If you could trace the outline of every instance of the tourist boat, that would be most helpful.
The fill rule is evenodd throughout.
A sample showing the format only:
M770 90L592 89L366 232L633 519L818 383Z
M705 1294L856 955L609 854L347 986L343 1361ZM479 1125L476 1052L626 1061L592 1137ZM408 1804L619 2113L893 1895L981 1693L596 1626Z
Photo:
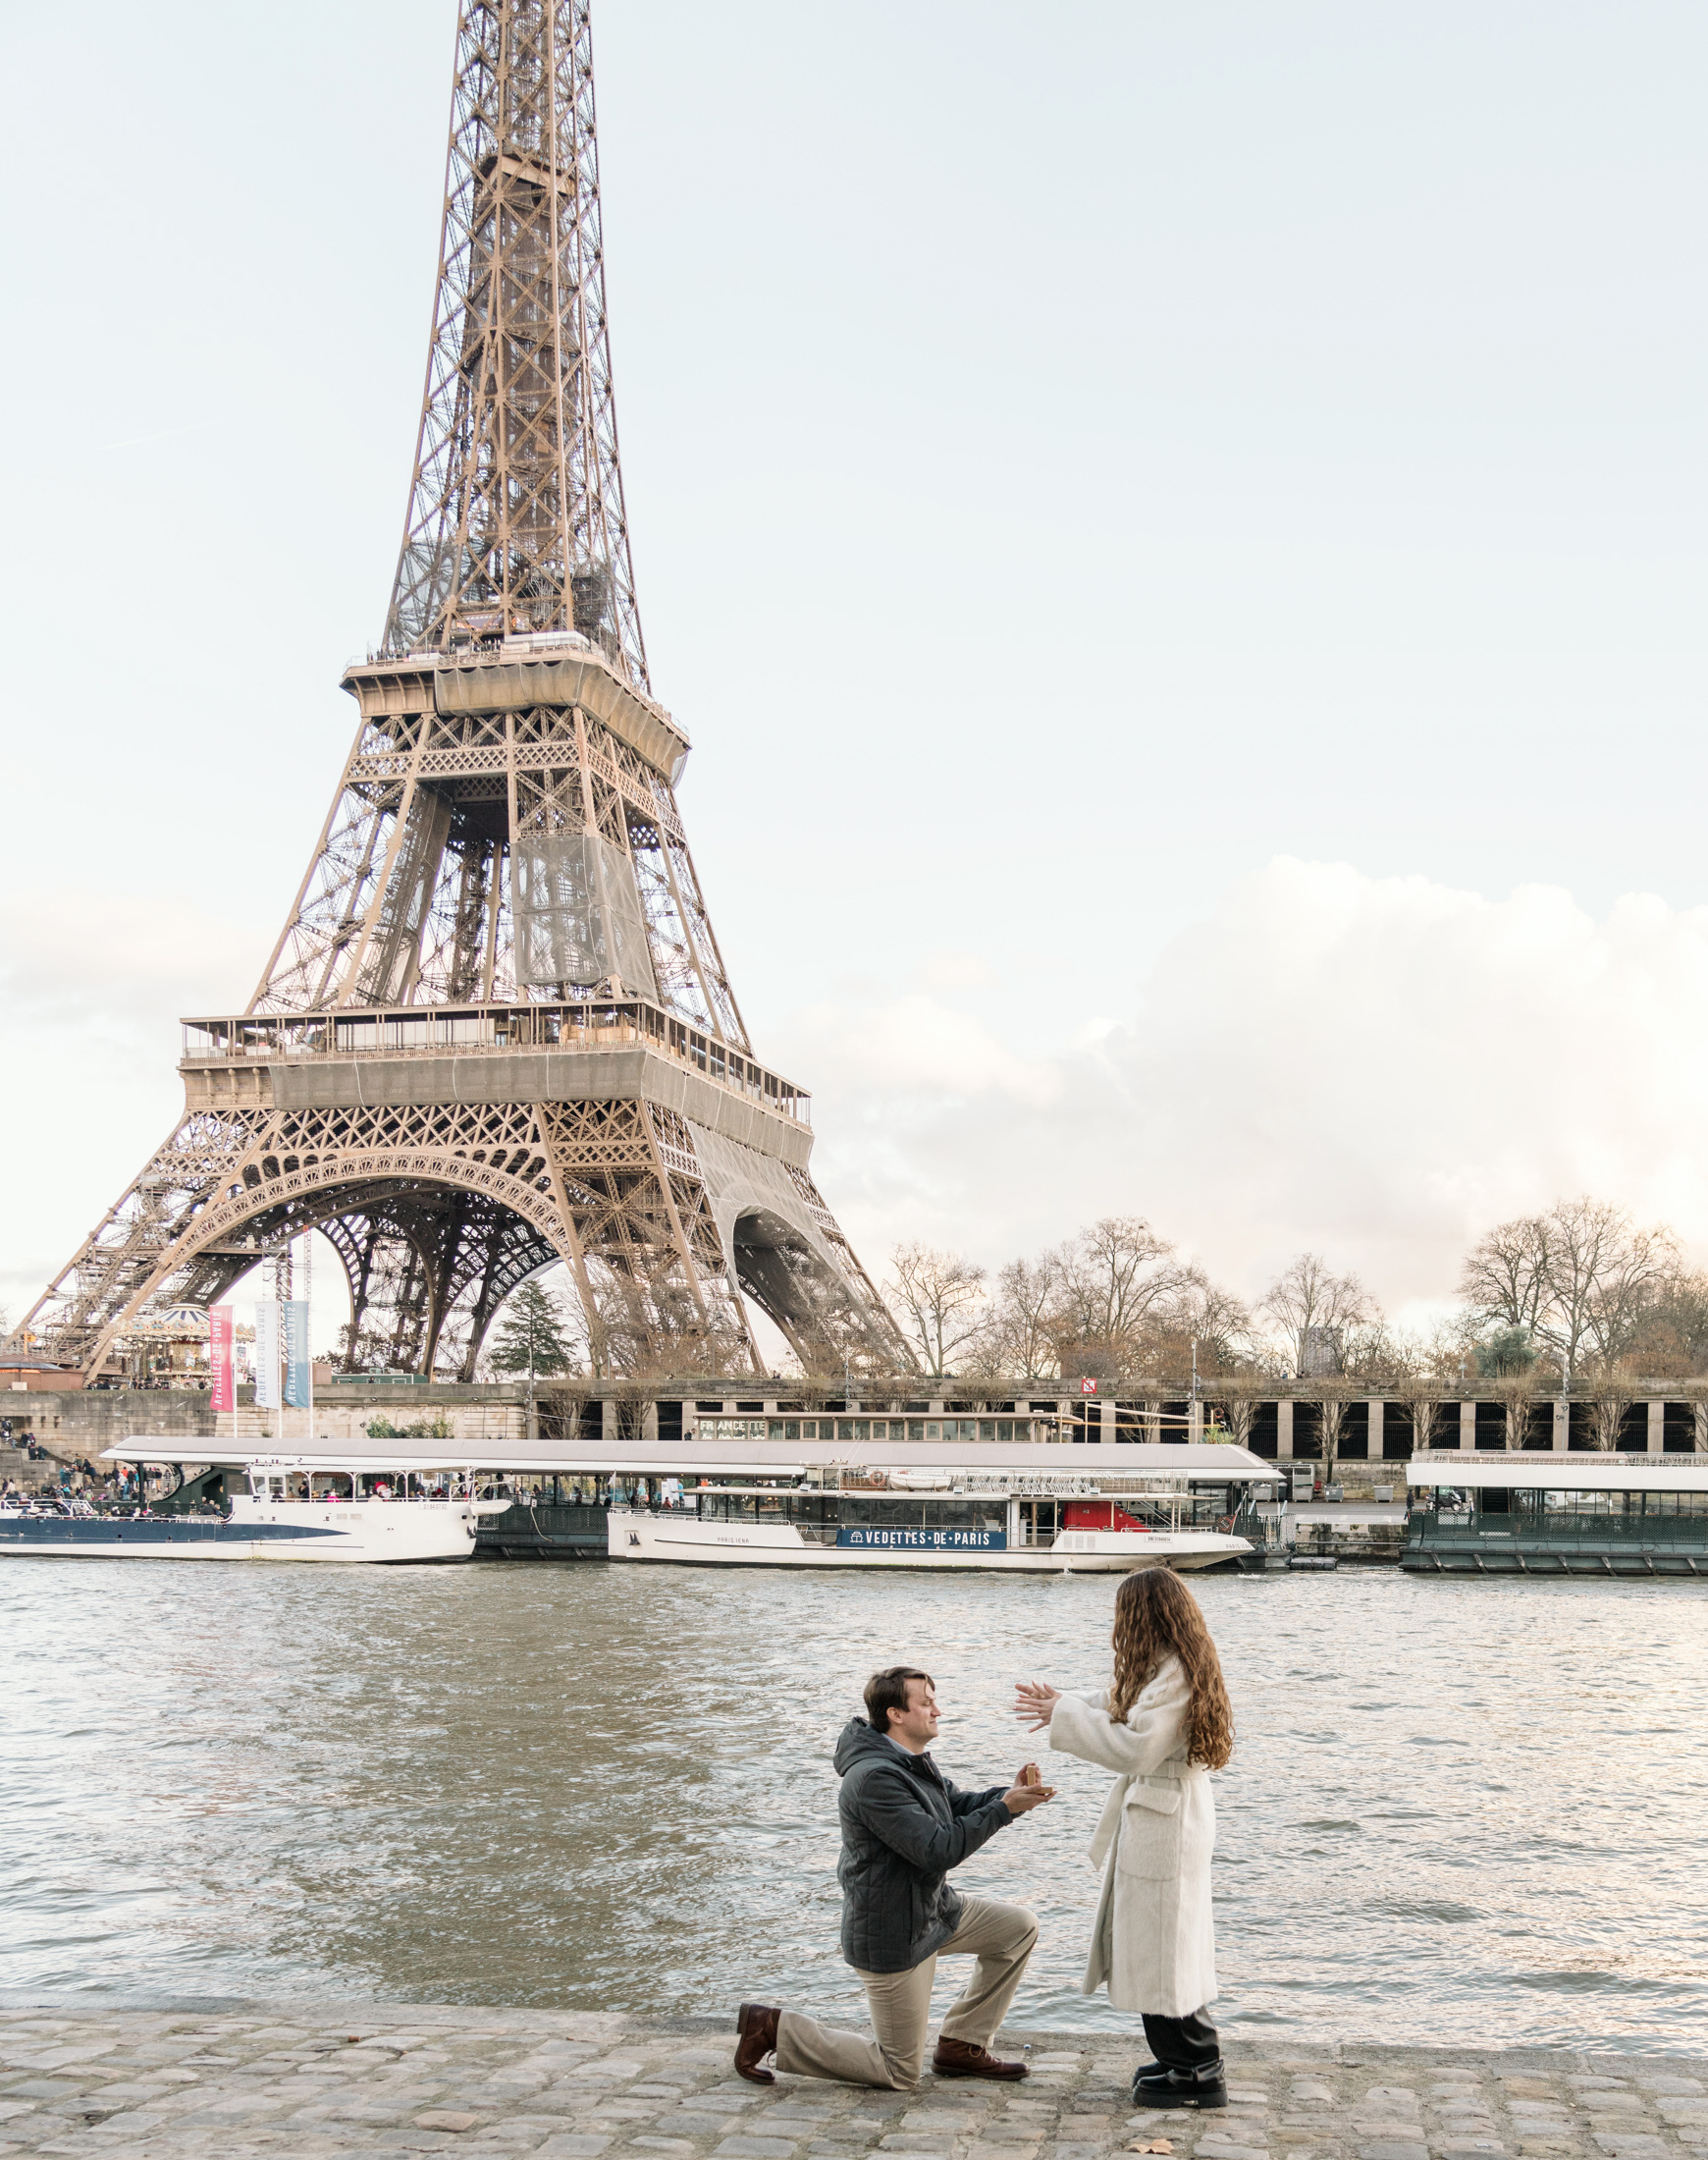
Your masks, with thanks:
M1528 1452L1414 1456L1408 1469L1411 1503L1401 1567L1414 1573L1679 1576L1708 1575L1708 1461L1697 1455Z
M647 1479L644 1491L613 1495L606 1517L607 1552L613 1560L722 1566L936 1569L1035 1573L1122 1573L1157 1563L1191 1571L1236 1560L1253 1548L1231 1526L1244 1485L1266 1471L1260 1460L1236 1446L1163 1443L1067 1449L1060 1444L941 1447L925 1461L911 1448L871 1449L865 1461L829 1460L825 1448L797 1447L796 1460L747 1465L732 1475L686 1474L681 1445L656 1450L663 1473Z
M476 1467L390 1454L227 1454L209 1466L210 1441L131 1440L106 1451L101 1460L121 1465L159 1464L179 1467L181 1485L153 1509L99 1512L82 1503L40 1504L0 1511L0 1554L48 1557L294 1561L392 1564L471 1559L481 1515L508 1507L507 1496L480 1497L481 1477ZM191 1464L208 1465L187 1481L181 1474Z

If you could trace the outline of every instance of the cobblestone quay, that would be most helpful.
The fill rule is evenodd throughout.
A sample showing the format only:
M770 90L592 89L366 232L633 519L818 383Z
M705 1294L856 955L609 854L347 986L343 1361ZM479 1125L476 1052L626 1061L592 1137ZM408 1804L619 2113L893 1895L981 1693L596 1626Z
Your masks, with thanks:
M439 2150L565 2160L856 2160L867 2154L928 2160L1102 2160L1134 2150L1168 2150L1180 2160L1485 2160L1527 2155L1602 2160L1656 2160L1708 2143L1708 2060L1521 2049L1504 2052L1234 2040L1229 2047L1230 2106L1212 2115L1133 2110L1126 2091L1137 2051L1105 2035L1005 2032L1005 2049L1030 2043L1033 2076L1017 2088L932 2078L913 2093L875 2092L787 2078L761 2089L732 2074L733 2021L643 2021L609 2015L401 2006L353 2012L293 2003L178 2011L16 2008L1 2010L0 2151L121 2157L293 2155Z

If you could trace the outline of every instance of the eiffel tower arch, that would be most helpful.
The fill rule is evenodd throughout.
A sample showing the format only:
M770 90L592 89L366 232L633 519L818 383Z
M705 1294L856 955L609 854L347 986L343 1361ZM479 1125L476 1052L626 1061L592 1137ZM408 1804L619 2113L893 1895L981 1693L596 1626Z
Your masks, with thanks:
M185 1115L23 1323L51 1357L97 1372L113 1339L157 1307L217 1301L259 1260L306 1229L321 1229L345 1264L357 1337L382 1337L397 1368L468 1379L496 1310L526 1277L560 1261L571 1274L604 1364L631 1372L762 1370L749 1307L769 1314L809 1372L905 1368L909 1353L810 1176L809 1098L756 1058L714 934L676 801L689 739L651 691L624 515L606 310L588 0L466 0L458 27L437 297L407 513L382 647L344 675L358 721L328 818L277 945L245 1009L184 1022Z

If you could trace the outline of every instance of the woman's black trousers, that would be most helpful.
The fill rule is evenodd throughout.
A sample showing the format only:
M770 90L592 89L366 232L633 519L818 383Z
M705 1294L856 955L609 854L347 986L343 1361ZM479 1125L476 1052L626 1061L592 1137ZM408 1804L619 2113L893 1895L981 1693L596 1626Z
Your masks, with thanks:
M1198 2072L1219 2068L1221 2061L1219 2037L1204 2009L1177 2019L1143 2013L1144 2036L1157 2063L1170 2070Z

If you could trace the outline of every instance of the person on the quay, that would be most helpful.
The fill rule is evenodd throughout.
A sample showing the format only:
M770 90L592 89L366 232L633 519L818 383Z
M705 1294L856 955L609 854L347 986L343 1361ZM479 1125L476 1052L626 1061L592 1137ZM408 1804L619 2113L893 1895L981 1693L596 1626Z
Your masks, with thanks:
M874 1674L864 1692L868 1716L851 1718L834 1750L842 1848L837 1876L843 1892L841 1951L865 1986L875 2036L827 2027L808 2016L754 2002L740 2006L734 2069L750 2082L773 2083L768 2056L779 2072L906 2090L921 2081L937 1956L968 1955L977 1960L966 1988L943 2019L932 2063L936 2076L1017 2079L1027 2076L1026 2064L991 2056L987 2044L1000 2028L1038 1936L1037 1917L1023 1907L956 1892L946 1875L1012 1821L1053 1797L1030 1762L1011 1785L964 1792L944 1777L929 1753L942 1716L929 1673L899 1665Z
M1217 2032L1206 2012L1217 1994L1209 1878L1215 1816L1208 1773L1227 1765L1233 1746L1233 1718L1217 1652L1198 1602L1177 1575L1159 1565L1125 1577L1115 1598L1113 1685L1106 1691L1073 1696L1037 1681L1018 1685L1017 1714L1035 1730L1048 1729L1050 1748L1117 1772L1091 1848L1093 1865L1107 1864L1081 1989L1089 1995L1106 1980L1112 2005L1140 2016L1153 2060L1134 2073L1134 2102L1217 2109L1226 2105L1225 2074Z

